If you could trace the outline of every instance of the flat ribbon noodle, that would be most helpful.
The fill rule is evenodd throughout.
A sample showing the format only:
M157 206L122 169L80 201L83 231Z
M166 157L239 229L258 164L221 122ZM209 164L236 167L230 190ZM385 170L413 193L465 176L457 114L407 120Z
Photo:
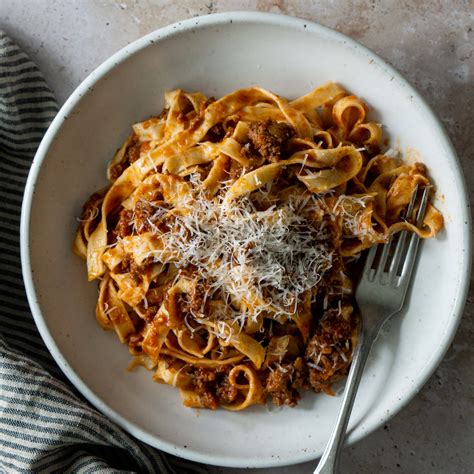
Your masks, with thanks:
M104 329L115 329L121 343L126 343L129 336L135 332L134 326L125 307L114 286L113 281L107 274L102 281L100 286L99 297L96 309L96 318Z

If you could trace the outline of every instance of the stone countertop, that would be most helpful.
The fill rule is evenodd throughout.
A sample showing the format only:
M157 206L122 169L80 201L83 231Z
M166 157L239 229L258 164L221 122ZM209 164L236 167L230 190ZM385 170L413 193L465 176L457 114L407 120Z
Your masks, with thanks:
M63 103L76 86L97 66L110 55L137 38L172 22L199 15L234 10L256 10L286 14L313 20L346 34L367 46L393 65L422 93L447 128L462 163L469 191L474 190L474 134L471 127L474 109L474 0L437 1L423 0L401 1L393 0L375 1L363 0L341 1L230 0L146 1L38 0L34 1L0 0L0 25L31 57L44 73L59 102ZM440 367L412 402L382 428L343 452L340 472L361 473L471 473L474 468L474 405L473 398L474 336L473 331L474 293L472 282L463 319L453 343ZM284 474L311 473L316 463L311 463L279 469L248 470L212 468L212 472L225 474L249 472Z

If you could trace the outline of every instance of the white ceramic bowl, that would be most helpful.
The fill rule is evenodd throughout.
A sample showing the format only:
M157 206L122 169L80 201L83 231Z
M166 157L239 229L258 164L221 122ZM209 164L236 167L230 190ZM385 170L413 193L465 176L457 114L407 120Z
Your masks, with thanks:
M217 96L254 83L288 97L296 97L331 79L366 100L376 110L375 118L383 123L393 143L398 139L403 150L407 145L419 151L443 197L436 202L446 218L446 230L436 239L423 244L415 281L404 312L387 325L372 352L359 392L350 424L349 442L354 442L374 430L403 407L417 393L440 362L453 337L461 315L467 289L470 257L470 229L467 197L460 166L444 129L416 91L393 69L373 53L344 35L307 21L269 14L240 12L213 15L192 19L160 29L124 48L100 66L74 91L45 135L32 166L24 199L21 230L23 272L31 309L42 336L62 370L90 402L137 438L175 455L210 464L246 467L276 466L306 461L320 456L332 428L341 398L307 393L297 408L274 410L258 406L241 413L184 409L176 389L153 383L147 371L127 372L128 350L119 344L114 333L102 332L94 318L97 283L87 283L84 263L71 253L71 244L82 202L105 182L106 163L130 131L130 125L161 110L163 91L179 87Z

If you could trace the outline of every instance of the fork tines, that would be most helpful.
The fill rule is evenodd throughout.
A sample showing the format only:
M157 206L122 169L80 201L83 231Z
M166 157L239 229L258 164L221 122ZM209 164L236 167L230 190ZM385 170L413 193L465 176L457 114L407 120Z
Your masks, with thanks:
M409 236L407 231L403 231L396 235L392 235L386 244L380 244L371 248L368 254L364 269L363 276L370 281L374 281L377 279L380 284L390 284L398 286L402 280L409 280L413 267L416 255L419 239L418 235L414 232ZM405 215L405 220L413 224L418 227L422 226L426 211L430 192L430 186L421 187L417 186L413 193Z

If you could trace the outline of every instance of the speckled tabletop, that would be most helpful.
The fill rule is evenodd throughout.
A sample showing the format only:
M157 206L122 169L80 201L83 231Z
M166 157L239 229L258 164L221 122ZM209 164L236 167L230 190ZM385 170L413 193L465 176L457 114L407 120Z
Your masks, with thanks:
M257 10L286 14L313 20L342 32L361 42L397 68L422 93L446 126L461 160L470 193L474 190L474 134L472 130L474 107L474 0L381 1L359 0L334 1L236 0L141 1L41 0L0 0L0 27L22 46L43 71L59 102L63 102L84 77L110 55L137 38L158 28L179 20L199 15L232 10ZM474 289L472 282L465 313L453 343L443 362L427 384L407 407L386 425L360 442L344 451L340 472L361 473L474 473L474 335L472 319L474 311ZM286 468L254 471L259 473L292 474L313 472L315 462ZM249 470L211 468L214 473L237 473Z

